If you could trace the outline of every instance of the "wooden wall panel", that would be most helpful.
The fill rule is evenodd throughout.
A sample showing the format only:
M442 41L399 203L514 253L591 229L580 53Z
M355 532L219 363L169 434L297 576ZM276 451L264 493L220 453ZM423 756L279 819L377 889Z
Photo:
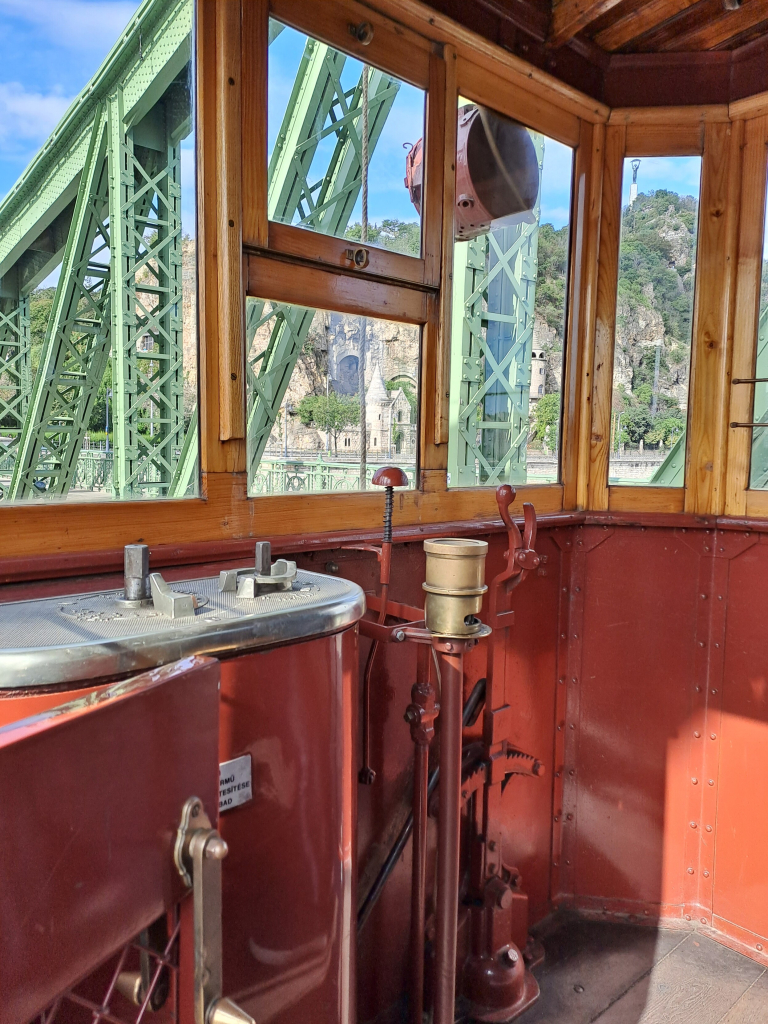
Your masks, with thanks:
M686 473L686 512L721 514L724 505L725 481L726 418L728 410L728 380L736 262L735 254L738 222L740 171L739 150L744 122L707 124L701 188L694 309L688 428L688 457Z
M241 121L242 185L243 221L242 231L243 243L258 246L267 246L268 240L267 121L263 114L267 107L268 0L246 0L242 7L241 48L242 86Z
M598 268L593 372L591 398L592 418L589 453L588 505L592 510L608 509L608 464L609 458L614 344L618 277L618 257L620 236L622 175L626 141L626 128L623 124L606 127L601 214L599 225L599 263Z

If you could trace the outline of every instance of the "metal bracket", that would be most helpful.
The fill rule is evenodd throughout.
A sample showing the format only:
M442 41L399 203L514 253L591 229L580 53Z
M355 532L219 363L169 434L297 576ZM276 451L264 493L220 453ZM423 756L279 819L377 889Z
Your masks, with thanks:
M296 562L278 558L273 564L271 560L271 542L257 542L255 550L255 568L245 568L221 571L219 578L219 592L236 592L237 599L251 599L265 593L290 590L297 575Z
M194 947L194 1024L255 1024L252 1018L229 999L222 997L221 862L228 852L227 844L213 828L199 797L189 797L184 806L174 848L174 861L185 884L193 890Z
M149 578L152 598L155 610L172 619L189 617L194 616L195 609L205 602L194 595L181 593L172 590L159 573L152 573Z

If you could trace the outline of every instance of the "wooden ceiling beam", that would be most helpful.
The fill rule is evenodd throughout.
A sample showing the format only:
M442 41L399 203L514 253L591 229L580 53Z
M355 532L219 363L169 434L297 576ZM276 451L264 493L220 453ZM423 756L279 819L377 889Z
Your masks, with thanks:
M622 0L557 0L553 5L552 19L548 43L554 48L564 45L585 27L605 14L618 4Z
M665 52L696 51L709 50L768 19L768 0L751 0L737 9L726 12L715 20L693 28L686 32L671 36L658 46L658 50Z
M594 37L594 42L603 49L610 52L618 50L626 44L694 5L699 0L651 0L640 7L621 17Z

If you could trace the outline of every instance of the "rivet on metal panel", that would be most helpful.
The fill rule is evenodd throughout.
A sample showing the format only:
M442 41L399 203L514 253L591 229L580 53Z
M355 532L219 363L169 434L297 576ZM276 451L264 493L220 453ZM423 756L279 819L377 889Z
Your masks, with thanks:
M556 778L560 778L561 774L558 770L557 772L554 773L554 777Z
M685 920L687 921L691 921L691 915L686 914L685 916Z
M697 785L698 783L698 779L694 777L694 778L691 779L693 785Z
M690 866L687 870L687 872L689 875L693 875L694 873L694 869L691 867Z
M720 644L719 643L715 643L715 648L719 648L720 646Z
M571 812L567 816L567 820L570 821L572 821L574 816Z
M697 730L695 730L693 734L695 738L700 738L701 733Z
M556 824L559 820L559 816L557 815L555 815L553 819Z
M576 593L580 593L581 592L581 588L580 586L576 586L575 589Z
M722 546L721 545L719 551L724 552L725 550L726 549Z
M690 826L692 829L696 829L697 827L697 823L695 822L690 822Z
M708 825L706 826L706 830L709 834L710 833L713 831L712 826Z
M571 682L575 684L577 683L577 677L572 677Z
M707 923L707 919L704 917L703 916L700 920L702 924L706 925Z
M695 692L699 693L700 691L701 693L701 686L698 686L698 684L695 688Z
M699 640L698 645L703 648L705 645L704 641L700 641Z
M718 600L723 600L723 599L722 595L718 595Z
M576 774L574 769L570 769L572 770L569 770L569 776L575 776L575 774Z
M716 690L718 689L714 688L711 691L711 693L714 695L716 695L718 691Z
M715 733L711 733L713 734L710 734L710 739L714 741L717 738Z
M762 952L763 950L763 945L759 943L755 946L757 950Z
M578 639L578 634L574 633L573 636L574 639Z
M569 866L570 866L571 862L570 860L566 860L566 865Z
M703 593L699 595L702 600L706 600L707 595Z
M569 727L571 730L575 729L575 727L574 723L570 723L569 726Z
M564 684L565 682L565 677L560 677L558 681L560 684Z
M565 633L561 633L561 638L564 639L566 638L566 634Z
M710 549L709 550L709 546L705 545L704 548L704 552L706 552L708 553Z
M568 592L568 588L567 587L563 587L562 590L563 593L567 593Z
M713 779L711 779L707 781L709 786L714 786L714 784L715 784Z
M558 731L562 731L563 726L562 724L558 724L557 729Z
M710 876L710 872L708 870L704 870L703 875L706 879L707 878Z

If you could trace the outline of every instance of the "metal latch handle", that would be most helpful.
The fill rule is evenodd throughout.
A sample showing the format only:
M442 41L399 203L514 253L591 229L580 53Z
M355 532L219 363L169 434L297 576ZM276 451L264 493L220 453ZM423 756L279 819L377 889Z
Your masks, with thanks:
M185 803L174 849L174 860L184 882L193 889L194 971L194 1002L195 1024L256 1024L251 1017L230 1000L222 996L221 862L228 853L227 844L212 826L199 798L191 797Z

